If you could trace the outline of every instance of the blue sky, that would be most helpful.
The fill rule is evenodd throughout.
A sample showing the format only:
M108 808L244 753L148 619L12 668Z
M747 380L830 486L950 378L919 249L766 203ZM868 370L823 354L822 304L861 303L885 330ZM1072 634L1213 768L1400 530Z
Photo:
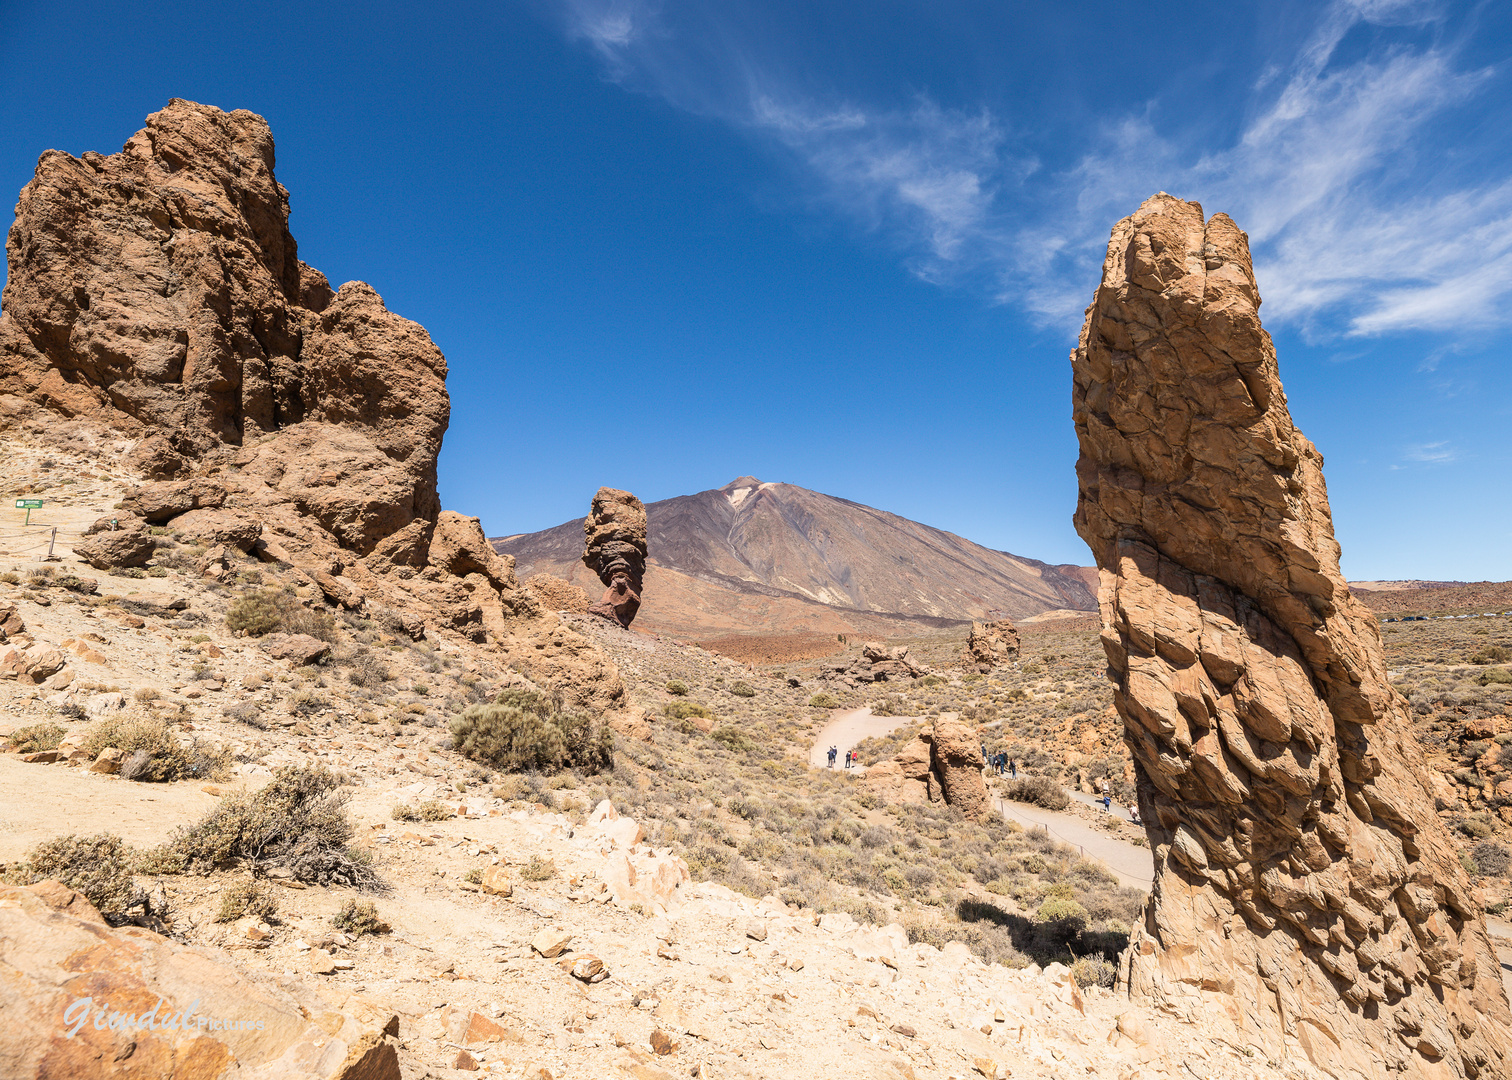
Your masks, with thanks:
M1162 188L1233 216L1249 235L1294 417L1323 452L1346 574L1354 578L1512 578L1512 370L1506 340L1512 302L1512 5L1411 2L1097 3L528 0L487 4L76 4L0 0L0 191L19 191L43 148L113 151L172 96L256 111L271 121L301 256L334 281L368 280L393 310L423 324L449 357L454 414L440 465L444 505L481 516L490 535L538 529L581 515L600 484L629 488L648 501L721 485L742 474L795 483L904 514L988 545L1051 561L1089 561L1069 522L1076 496L1068 362L1112 223Z

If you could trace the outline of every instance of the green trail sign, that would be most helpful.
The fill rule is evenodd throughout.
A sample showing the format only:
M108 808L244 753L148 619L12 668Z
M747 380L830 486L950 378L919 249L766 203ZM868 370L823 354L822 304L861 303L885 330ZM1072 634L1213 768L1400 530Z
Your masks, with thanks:
M42 508L44 504L44 500L40 499L19 499L15 501L15 508L27 510L26 517L23 525L29 525L29 517L31 509L38 509Z

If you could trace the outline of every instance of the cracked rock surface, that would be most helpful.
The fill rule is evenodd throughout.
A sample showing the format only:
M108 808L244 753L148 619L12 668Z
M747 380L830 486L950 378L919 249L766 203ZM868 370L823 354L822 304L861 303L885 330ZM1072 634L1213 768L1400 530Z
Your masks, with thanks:
M1512 1022L1481 906L1438 818L1403 700L1389 686L1377 624L1343 582L1319 454L1290 419L1273 346L1258 317L1260 301L1245 234L1228 217L1161 193L1114 227L1102 277L1072 359L1080 496L1075 522L1100 567L1102 634L1156 864L1153 893L1121 967L1130 995L1185 1012L1224 1016L1236 1041L1280 1058L1302 1058L1335 1077L1492 1077L1509 1075Z

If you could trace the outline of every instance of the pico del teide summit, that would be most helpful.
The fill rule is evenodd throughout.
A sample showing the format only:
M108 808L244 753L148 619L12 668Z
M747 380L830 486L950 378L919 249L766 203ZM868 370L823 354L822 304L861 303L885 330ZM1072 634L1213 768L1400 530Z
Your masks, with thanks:
M1100 567L1102 633L1155 861L1153 892L1121 965L1127 993L1179 1014L1224 1022L1235 1044L1257 1046L1275 1060L1307 1060L1331 1077L1503 1078L1512 1075L1512 1019L1480 903L1437 815L1404 701L1389 685L1377 623L1343 582L1319 453L1290 420L1272 343L1257 317L1260 301L1245 234L1223 213L1205 221L1201 206L1158 193L1113 229L1101 280L1072 359L1080 496L1074 522Z

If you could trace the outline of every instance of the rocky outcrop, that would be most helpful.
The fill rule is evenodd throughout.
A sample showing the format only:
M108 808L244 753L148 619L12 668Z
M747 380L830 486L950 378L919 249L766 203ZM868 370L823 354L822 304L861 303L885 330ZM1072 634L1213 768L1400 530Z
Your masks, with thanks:
M642 585L647 554L647 518L644 505L631 493L605 487L598 490L592 502L590 513L582 525L587 540L581 561L596 574L608 589L599 602L588 609L589 614L616 621L625 629L630 626L640 606Z
M7 974L0 997L9 1028L0 1043L0 1075L16 1078L94 1078L259 1076L274 1080L400 1080L396 1016L379 1012L356 998L333 1004L295 980L237 972L223 952L180 945L137 926L112 929L86 899L54 881L26 888L0 887L0 962Z
M525 584L547 610L577 614L586 614L591 604L588 594L581 588L553 575L545 574L536 574L525 580Z
M862 684L921 677L931 673L931 669L916 662L909 657L909 647L905 645L888 647L874 642L865 642L862 647L862 657L844 662L827 664L821 672L820 678L854 688Z
M1075 523L1101 568L1102 633L1155 859L1154 889L1120 975L1130 994L1181 1013L1227 1017L1235 1044L1253 1044L1272 1060L1307 1060L1330 1077L1499 1077L1512 1074L1512 1020L1478 900L1440 822L1403 700L1389 687L1376 620L1350 594L1341 574L1319 454L1291 422L1272 344L1257 316L1260 302L1245 235L1221 213L1206 221L1200 206L1160 194L1114 228L1100 284L1072 359L1080 498Z
M863 780L870 791L885 801L895 803L941 801L958 809L969 818L978 818L990 812L991 805L982 774L983 761L975 731L956 719L957 714L946 713L891 759L868 767Z
M969 659L979 665L984 665L989 668L1003 664L1018 656L1020 651L1020 641L1018 632L1011 620L1004 619L992 622L973 622L967 641L967 652Z
M7 246L9 272L0 315L0 416L61 414L95 446L136 441L121 463L146 479L74 549L101 570L142 566L155 552L148 526L162 526L205 549L199 570L228 581L242 552L276 564L347 610L368 610L416 637L453 635L479 645L531 640L513 663L536 682L561 689L578 707L617 710L624 696L616 671L591 644L561 627L516 580L512 558L494 553L476 519L440 510L435 465L449 416L445 359L421 326L389 312L370 286L352 281L334 291L319 272L301 262L288 227L289 195L275 180L273 137L262 117L174 99L115 155L44 153L20 198ZM613 527L596 543L606 567L639 585L645 547L644 512L639 516L639 558L619 550Z
M10 267L0 331L0 393L23 395L69 414L100 414L153 442L140 456L153 475L172 475L220 448L257 445L294 477L281 487L293 500L331 485L321 474L350 464L322 460L324 449L299 436L313 423L346 432L344 454L383 468L385 513L352 528L346 540L362 550L415 517L433 518L437 512L436 458L449 415L444 359L421 327L388 312L372 288L355 281L334 292L320 273L300 261L288 227L289 197L274 177L274 141L263 118L175 99L114 155L45 153L21 195L7 245Z

